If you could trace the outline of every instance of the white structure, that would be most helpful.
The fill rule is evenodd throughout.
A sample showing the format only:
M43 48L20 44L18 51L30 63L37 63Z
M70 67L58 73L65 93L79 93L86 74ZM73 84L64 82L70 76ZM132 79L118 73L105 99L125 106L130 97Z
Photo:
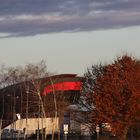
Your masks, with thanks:
M45 134L52 134L53 132L57 132L55 133L59 132L59 125L58 118L29 118L27 119L20 119L14 122L3 129L3 132L8 132L8 131L10 132L11 130L20 132L28 135L28 136L32 134L35 134L37 130L41 130L45 129Z

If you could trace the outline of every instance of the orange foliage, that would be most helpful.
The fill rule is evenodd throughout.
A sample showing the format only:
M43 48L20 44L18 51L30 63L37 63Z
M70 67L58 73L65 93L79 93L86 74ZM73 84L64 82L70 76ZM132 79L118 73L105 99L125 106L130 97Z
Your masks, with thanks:
M132 58L128 56L124 56L122 57L117 59L113 64L106 66L104 71L102 75L101 76L97 78L94 88L94 94L90 97L92 100L95 108L89 115L89 116L93 123L106 123L104 122L110 123L112 127L112 131L113 131L119 135L121 135L125 133L126 128L132 127L140 121L140 61L134 58Z

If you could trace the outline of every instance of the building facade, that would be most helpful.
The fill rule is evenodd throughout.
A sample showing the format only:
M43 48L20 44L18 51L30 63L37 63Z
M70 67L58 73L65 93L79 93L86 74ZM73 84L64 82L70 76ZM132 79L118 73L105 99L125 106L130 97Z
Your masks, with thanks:
M2 109L0 113L1 117L1 128L2 138L7 136L12 137L22 136L30 136L33 134L38 134L38 132L42 132L44 135L57 133L62 134L64 130L64 126L68 124L68 129L69 133L72 132L79 132L81 129L81 125L77 124L74 120L71 115L71 110L73 113L71 106L76 105L78 100L80 96L80 91L82 87L82 82L83 78L79 77L75 74L61 74L63 75L58 75L47 77L33 81L31 81L15 84L0 90L0 99L1 101L0 106Z

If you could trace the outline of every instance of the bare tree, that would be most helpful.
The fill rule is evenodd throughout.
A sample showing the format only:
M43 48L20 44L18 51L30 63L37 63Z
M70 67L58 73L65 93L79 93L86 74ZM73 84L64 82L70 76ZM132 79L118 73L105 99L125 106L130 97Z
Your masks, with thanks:
M28 64L23 67L11 67L9 68L3 67L3 73L1 70L0 77L1 87L7 87L6 90L9 89L9 91L12 87L12 91L9 92L10 96L6 99L10 102L9 112L12 112L15 116L16 112L21 114L21 118L26 118L26 123L25 136L24 135L25 139L28 132L28 118L34 115L37 117L40 117L45 118L50 116L55 118L56 121L59 116L59 128L61 125L62 121L64 113L64 112L69 104L69 103L66 99L62 90L61 93L56 93L55 89L53 87L55 81L50 77L51 73L48 73L45 61L41 61L41 62L34 64ZM53 91L50 95L42 98L42 94L45 84L44 85L45 80L50 82L50 85L52 85ZM52 134L52 140L54 139L54 131ZM37 133L37 139L39 139L39 133ZM47 134L45 132L45 138ZM13 115L9 115L9 117L11 116ZM9 106L8 103L7 106ZM60 135L59 138L60 140Z
M46 115L43 103L41 96L41 90L42 86L41 79L49 75L49 74L47 71L47 69L45 61L41 61L41 62L34 64L28 64L24 66L26 67L19 67L19 66L15 68L13 67L1 67L0 80L1 85L0 86L2 88L14 85L16 85L12 87L19 87L20 84L20 90L23 90L18 92L25 94L25 96L20 95L20 97L25 97L20 101L22 102L21 105L22 108L21 113L25 115L26 113L26 118L28 118L28 114L30 104L38 106L38 112L40 112L40 107L44 117L46 118ZM13 104L12 105L14 116L16 112L14 111L15 109L15 105L16 101L15 99L16 97L15 92L16 92L15 90L11 96ZM32 101L34 100L29 100L30 97L31 99L31 96L36 100ZM28 119L27 119L26 123L28 123ZM14 88L12 89L17 90L16 88L14 89ZM34 102L36 103L33 103ZM33 106L32 107L33 109ZM25 108L27 109L24 109ZM27 125L28 127L28 124Z
M73 112L74 117L76 122L86 124L87 127L84 128L86 129L86 128L90 129L90 133L92 134L95 133L96 124L94 124L92 123L90 117L89 119L88 115L94 108L94 103L91 97L93 96L94 92L94 90L97 78L98 78L103 74L105 67L105 65L104 65L100 63L101 64L95 65L90 66L92 67L87 68L87 70L84 74L83 82L82 86L81 95L78 101L78 105L79 113L81 115L75 115L77 114L77 110L76 112Z

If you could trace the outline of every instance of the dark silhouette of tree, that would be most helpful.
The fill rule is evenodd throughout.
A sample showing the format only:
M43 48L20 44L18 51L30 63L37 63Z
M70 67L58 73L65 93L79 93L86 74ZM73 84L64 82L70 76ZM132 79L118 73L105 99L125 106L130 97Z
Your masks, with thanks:
M93 90L91 96L88 96L87 101L90 100L90 105L93 107L88 116L92 124L109 123L111 126L113 134L114 133L119 136L120 136L121 140L126 139L127 134L130 127L133 127L139 123L140 119L140 61L137 59L126 55L121 57L120 57L111 64L106 66L104 69L103 73L97 77L95 82L93 83L94 85Z
M91 101L90 99L92 98L87 98L92 95L94 88L97 78L101 76L103 74L104 68L104 67L106 67L101 64L98 65L92 65L91 68L88 68L86 73L84 74L84 78L82 88L81 97L84 101L85 99L87 100L83 102L83 101L81 102L83 106L84 106L88 109L90 110L94 107L91 105Z
M95 133L96 124L93 124L92 120L88 117L88 115L94 108L92 97L93 95L95 85L97 78L101 76L103 73L105 66L100 63L101 64L96 65L92 65L89 69L88 67L87 70L84 74L82 89L81 94L79 101L79 114L81 114L80 116L76 115L74 115L77 114L77 112L73 115L75 116L74 117L77 122L84 123L87 127L88 128L90 129L90 133L92 134Z

